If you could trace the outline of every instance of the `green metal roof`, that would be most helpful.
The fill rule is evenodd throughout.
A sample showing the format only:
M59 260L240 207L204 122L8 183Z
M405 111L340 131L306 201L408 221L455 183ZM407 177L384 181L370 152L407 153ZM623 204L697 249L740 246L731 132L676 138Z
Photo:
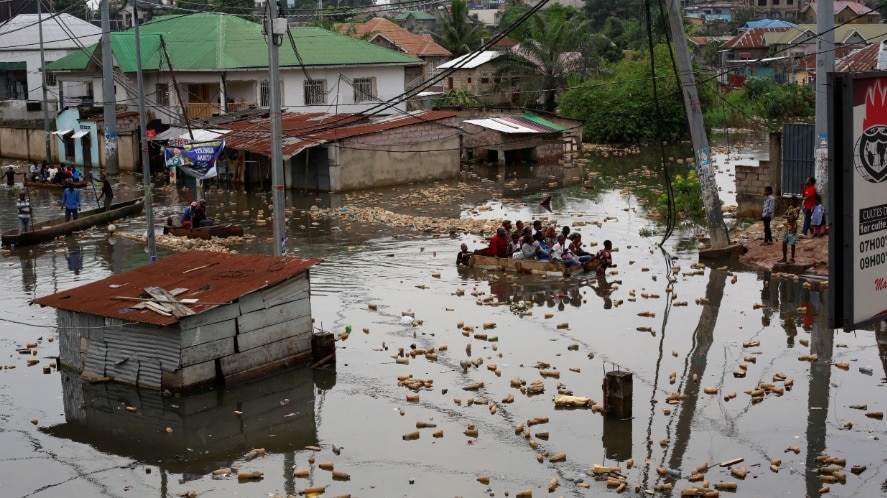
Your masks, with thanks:
M411 15L418 20L437 20L436 16L422 11L410 11L398 15L393 19L400 21L404 20Z
M162 61L164 70L166 65L161 52L159 34L163 37L174 70L199 70L240 69L268 67L268 48L259 24L229 15L213 13L203 13L190 15L174 15L157 17L140 27L144 70L158 70ZM324 66L378 64L422 64L421 60L357 39L320 28L310 27L296 27L289 30L306 66ZM131 31L112 34L112 49L123 72L135 72L134 35ZM50 70L85 70L90 60L82 51L61 59L49 65ZM281 67L298 66L298 61L287 36L279 50ZM87 49L91 52L95 50L95 45Z
M0 62L0 70L26 70L27 66L26 62Z
M539 125L550 129L555 131L562 132L568 131L568 129L561 126L536 115L525 113L522 117Z

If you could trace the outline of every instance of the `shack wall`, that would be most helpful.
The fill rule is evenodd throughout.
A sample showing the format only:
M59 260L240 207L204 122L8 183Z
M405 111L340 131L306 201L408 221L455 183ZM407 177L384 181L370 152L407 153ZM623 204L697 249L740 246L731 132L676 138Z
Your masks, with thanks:
M4 127L0 127L0 157L30 161L45 161L45 137L43 129L35 129ZM139 161L140 151L137 133L118 134L118 156L120 171L140 171ZM52 157L48 161L54 163L58 163L59 156L58 139L55 135L51 135L50 146ZM98 143L100 164L104 167L104 135L99 135Z
M460 132L455 118L446 120L403 127L378 133L344 139L334 148L335 152L330 154L330 191L343 191L414 182L452 178L458 176L460 169Z

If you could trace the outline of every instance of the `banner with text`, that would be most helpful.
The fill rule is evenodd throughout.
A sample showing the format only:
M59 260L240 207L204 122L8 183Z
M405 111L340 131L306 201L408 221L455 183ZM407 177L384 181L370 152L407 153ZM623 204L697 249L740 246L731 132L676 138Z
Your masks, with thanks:
M165 147L165 158L167 167L171 169L178 168L190 176L200 179L212 178L217 176L216 161L224 149L224 140L219 140L170 146Z

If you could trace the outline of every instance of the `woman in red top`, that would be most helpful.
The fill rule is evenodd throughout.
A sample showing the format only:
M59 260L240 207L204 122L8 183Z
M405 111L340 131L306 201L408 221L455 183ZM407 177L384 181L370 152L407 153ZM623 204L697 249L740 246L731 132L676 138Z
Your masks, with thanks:
M802 234L806 236L808 231L811 227L811 221L815 198L817 194L817 190L815 186L815 179L810 176L803 185L804 188L803 193L803 205L804 221L802 230Z

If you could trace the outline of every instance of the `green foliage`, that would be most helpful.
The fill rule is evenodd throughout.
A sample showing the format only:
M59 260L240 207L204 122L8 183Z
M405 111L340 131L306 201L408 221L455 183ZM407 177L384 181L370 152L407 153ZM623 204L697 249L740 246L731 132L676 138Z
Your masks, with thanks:
M622 0L618 1L608 0L585 0L584 11L588 18L591 22L591 26L594 31L599 31L603 26L608 17L613 17L620 20L638 19L642 19L646 9L644 0Z
M811 119L815 113L815 88L811 86L798 85L791 83L779 84L767 76L756 76L746 79L742 89L731 91L717 107L705 110L705 119L707 124L713 127L743 127L762 120L771 121L777 125L784 122L805 121Z
M438 107L480 107L480 101L479 97L461 88L457 88L446 92L437 99L433 101L433 106Z
M646 238L648 237L652 237L656 233L651 229L646 227L639 229L639 236Z
M567 90L560 100L560 111L564 116L585 120L584 137L586 141L598 143L653 143L659 140L656 117L656 111L649 57L645 56L635 60L623 60L609 67L613 77L586 81L582 86ZM662 139L671 143L689 139L689 127L676 76L673 72L669 46L660 45L655 48L655 59L660 113L659 122L662 132ZM699 92L701 105L705 108L710 105L714 92L702 85ZM705 79L697 77L697 82Z
M63 12L84 20L90 20L92 17L92 12L87 2L83 0L53 0L51 4L54 12ZM46 8L44 3L44 12L46 14Z
M679 215L686 218L701 219L704 215L704 208L701 195L701 187L699 178L694 170L689 170L686 175L676 175L672 180L672 188L674 196L674 208ZM657 206L660 212L664 215L668 209L668 198L667 194L662 194L657 201Z
M569 75L588 75L601 68L603 64L601 57L595 51L588 33L588 21L577 15L567 19L566 9L557 9L544 15L535 15L527 21L528 36L517 49L504 52L495 60L497 67L495 75L505 85L511 85L515 78L518 82L523 106L529 106L541 101L547 111L556 110L559 93L566 85Z
M501 15L498 27L499 31L502 32L515 23L530 10L527 6L508 7ZM520 24L508 34L508 37L516 42L521 43L525 41L529 36L527 23Z
M614 17L608 17L604 23L601 33L615 43L621 50L642 50L648 47L645 29L640 19L629 19L625 20Z
M479 48L486 33L482 27L475 25L469 21L468 16L469 9L466 0L453 0L450 11L442 16L438 23L438 30L432 34L435 41L448 50L456 57L467 54Z

